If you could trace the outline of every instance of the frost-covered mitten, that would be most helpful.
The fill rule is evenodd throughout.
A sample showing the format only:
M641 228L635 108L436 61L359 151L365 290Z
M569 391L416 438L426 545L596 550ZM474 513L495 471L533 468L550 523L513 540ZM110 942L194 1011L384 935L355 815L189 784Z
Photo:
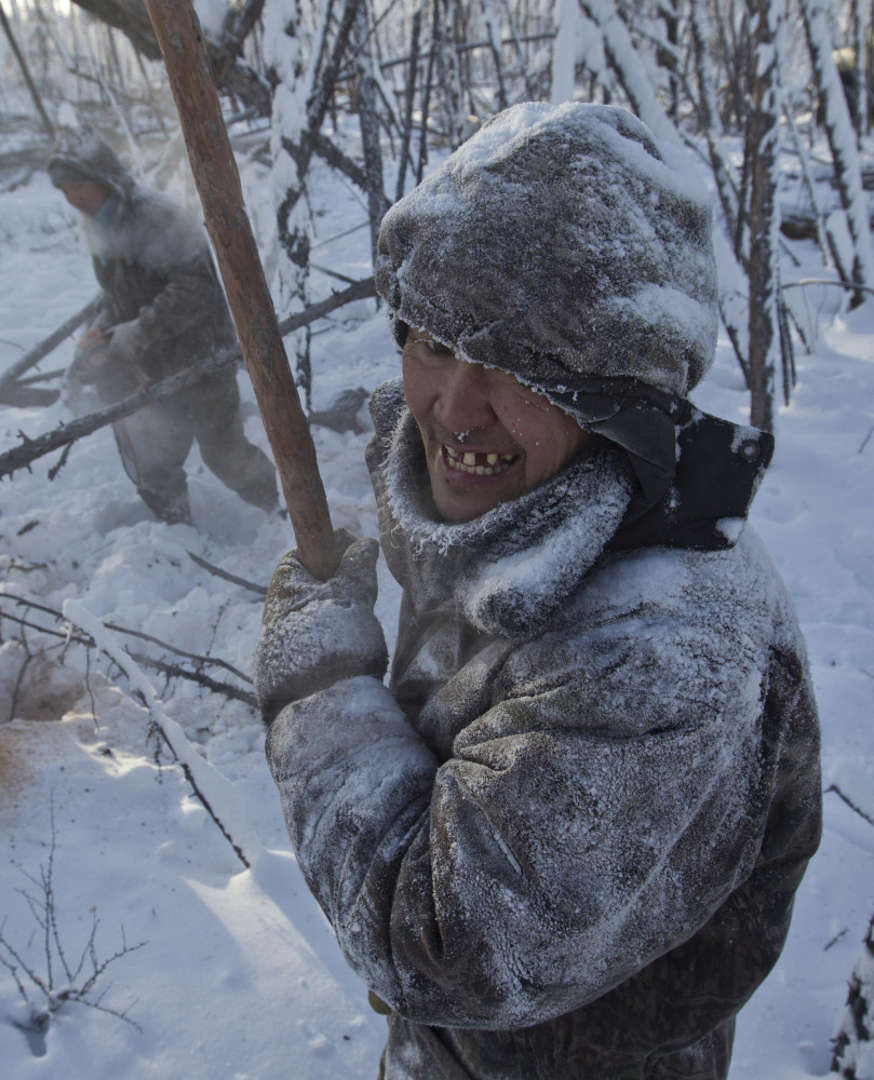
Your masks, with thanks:
M367 674L381 680L387 667L387 651L381 627L372 610L377 593L376 564L379 544L373 539L352 540L347 533L337 532L338 547L346 546L337 571L326 583L316 579L302 566L295 551L284 555L273 575L264 606L261 632L255 655L255 689L266 723L270 723L283 706L333 685L340 680Z
M96 369L94 380L101 397L104 401L113 402L133 393L149 381L137 363L139 330L137 319L115 325L109 332L111 336L105 349L108 359Z

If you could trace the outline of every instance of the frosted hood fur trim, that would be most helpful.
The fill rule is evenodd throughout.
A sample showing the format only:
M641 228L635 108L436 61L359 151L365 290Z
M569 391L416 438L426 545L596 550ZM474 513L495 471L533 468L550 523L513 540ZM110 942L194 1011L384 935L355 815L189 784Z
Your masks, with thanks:
M619 450L605 445L589 457L575 461L538 487L466 523L448 524L435 520L419 430L404 403L401 379L382 385L373 397L377 431L389 429L388 452L376 482L386 498L384 509L391 518L385 554L391 568L394 562L390 548L396 538L420 569L414 582L401 581L421 605L446 596L446 582L450 581L459 612L481 632L514 638L525 636L539 628L555 614L599 557L621 523L629 503L633 486L628 466Z
M85 126L80 128L65 129L58 139L47 166L48 175L55 185L66 170L73 170L85 179L102 185L123 200L129 196L135 183L108 142L93 128Z
M379 235L375 284L395 320L424 329L467 361L490 364L549 395L574 392L579 376L636 378L668 393L684 396L701 378L713 360L717 328L715 261L712 248L710 197L670 165L648 129L628 111L609 106L531 103L514 106L495 117L386 214Z

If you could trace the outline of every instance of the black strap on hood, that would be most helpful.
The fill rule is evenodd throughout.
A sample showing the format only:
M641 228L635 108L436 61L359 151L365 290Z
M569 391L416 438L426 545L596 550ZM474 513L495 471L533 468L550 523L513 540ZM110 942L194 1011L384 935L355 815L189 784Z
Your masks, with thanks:
M581 427L621 447L627 455L637 487L621 526L606 550L627 550L657 545L717 551L733 546L737 532L728 522L744 518L774 451L773 435L712 416L694 407L687 399L674 396L631 377L576 377L573 389L533 379L527 384L575 419ZM397 319L393 327L399 347L403 347L409 327Z
M669 395L632 379L585 380L574 392L545 390L547 396L588 430L618 445L627 453L638 487L618 532L609 545L609 550L624 550L657 545L715 550L731 547L737 536L730 519L743 519L773 453L774 439L770 434L709 415L694 407L688 400Z

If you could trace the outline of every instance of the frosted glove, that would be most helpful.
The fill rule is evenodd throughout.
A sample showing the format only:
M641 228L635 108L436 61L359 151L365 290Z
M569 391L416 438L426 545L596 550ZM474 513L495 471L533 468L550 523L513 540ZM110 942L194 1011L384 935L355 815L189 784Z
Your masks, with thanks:
M320 582L305 569L294 551L285 555L274 572L265 601L260 637L255 656L255 689L267 724L284 705L308 696L343 679L367 674L381 680L387 667L387 651L381 627L372 610L377 593L376 564L379 547L374 539L353 540L344 530L336 534L338 548L345 548L337 571L328 581Z
M138 332L137 319L116 325L108 331L93 335L91 331L82 338L73 367L80 382L93 382L103 402L114 402L135 392L147 384L148 379L137 363L137 350L135 343ZM80 369L88 374L82 379Z
M102 367L109 362L108 340L100 327L94 326L85 333L76 345L73 362L67 370L66 377L67 381L74 386L88 385L96 382Z

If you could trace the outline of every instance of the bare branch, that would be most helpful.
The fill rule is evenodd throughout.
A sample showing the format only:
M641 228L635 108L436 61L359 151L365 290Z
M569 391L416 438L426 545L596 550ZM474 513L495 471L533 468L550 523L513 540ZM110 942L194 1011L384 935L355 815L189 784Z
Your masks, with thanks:
M0 964L10 971L21 996L32 1010L28 1023L12 1020L26 1035L41 1037L54 1015L68 1002L75 1002L113 1015L139 1028L126 1014L132 1006L122 1011L102 1004L109 986L95 998L90 995L97 982L105 973L109 965L144 946L145 941L129 947L122 927L122 947L103 961L97 958L96 933L100 921L92 908L92 926L74 971L67 962L58 924L58 902L55 886L54 867L57 839L53 792L50 796L50 842L47 862L40 865L39 878L18 867L19 871L40 890L37 897L21 889L16 890L25 898L34 919L43 932L45 974L40 973L23 959L21 953L4 934L5 921L0 927ZM25 975L45 999L42 1009L32 1002L19 970ZM56 991L54 983L54 963L59 959L68 984ZM75 985L83 971L86 959L90 960L91 972L81 985Z
M266 116L270 114L270 91L267 85L241 57L243 41L258 20L261 4L249 4L232 15L225 27L227 32L219 42L205 38L213 77L218 88L224 92L233 94L246 105L256 109L259 115ZM130 41L136 51L151 60L161 60L161 54L147 10L142 0L74 0L72 1L104 23L121 31Z
M101 297L96 296L77 312L66 320L55 330L16 361L0 377L0 393L9 384L14 382L52 351L81 325L95 314L99 306Z
M851 809L871 825L874 826L874 817L872 817L858 806L836 785L834 783L825 789L826 793L834 793Z
M265 596L267 592L267 587L254 583L225 571L192 552L189 550L188 555L195 563L216 576L245 588L261 596Z
M249 691L228 683L214 679L198 670L193 671L179 665L141 653L131 653L132 658L138 663L163 673L172 678L184 678L231 699L241 701L253 708L257 705L254 695ZM191 653L138 631L106 623L108 629L137 638L149 641L168 651L195 661L199 665L210 665L223 667L245 683L251 684L250 677L224 660ZM77 632L68 627L64 630L37 624L25 618L11 614L0 607L0 617L5 618L19 626L61 639L66 643L71 641L89 650L96 647L94 640L83 632ZM0 600L11 599L18 603L53 616L60 621L64 618L61 613L18 597L2 596Z

